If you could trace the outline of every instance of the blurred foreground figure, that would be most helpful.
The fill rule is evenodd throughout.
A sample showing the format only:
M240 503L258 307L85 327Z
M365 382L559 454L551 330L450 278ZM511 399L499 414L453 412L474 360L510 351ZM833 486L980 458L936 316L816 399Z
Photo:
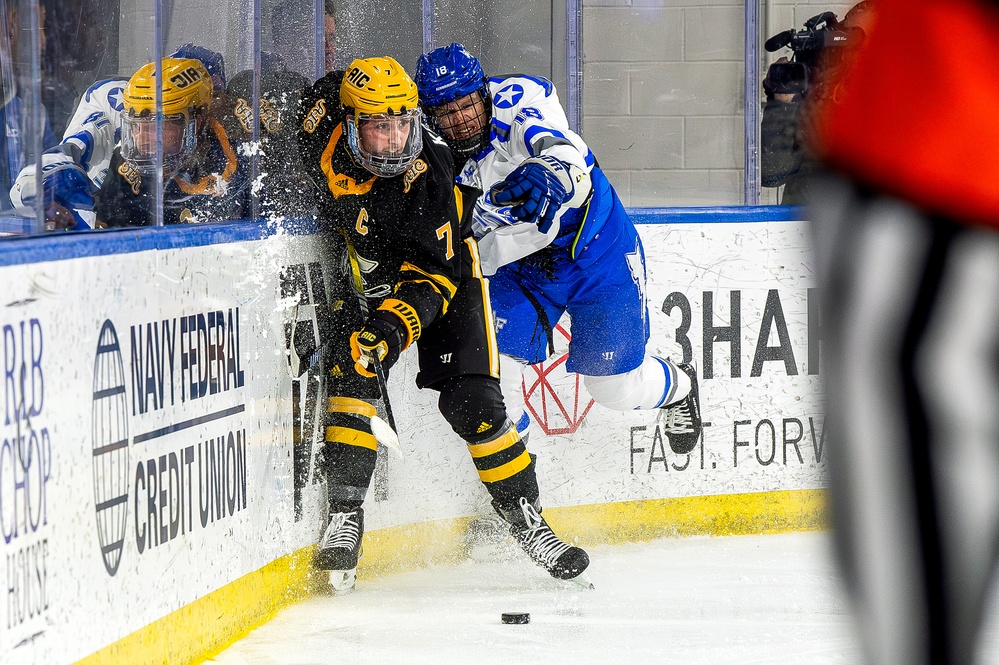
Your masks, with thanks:
M834 443L830 460L833 517L838 548L868 661L879 665L968 664L975 662L980 625L999 546L999 287L999 69L999 3L991 0L879 0L870 38L857 53L834 99L817 109L816 120L825 164L841 174L817 192L813 217L818 237L820 279L826 304L824 328L829 430Z

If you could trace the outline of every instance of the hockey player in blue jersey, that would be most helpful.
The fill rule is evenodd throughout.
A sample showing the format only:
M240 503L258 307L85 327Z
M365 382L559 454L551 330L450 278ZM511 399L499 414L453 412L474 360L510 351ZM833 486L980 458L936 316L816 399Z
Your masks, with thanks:
M570 129L552 82L540 77L521 75L487 79L478 60L457 42L420 56L415 77L425 113L454 152L458 182L485 191L476 206L475 224L485 275L491 275L490 291L497 322L503 391L509 414L522 433L530 426L521 389L523 365L541 362L554 352L553 329L564 312L570 315L572 336L566 370L583 375L587 391L598 403L613 410L663 409L664 430L673 451L681 455L693 450L702 432L696 374L692 365L654 356L645 351L650 332L645 294L645 268L642 242L624 207L584 141Z

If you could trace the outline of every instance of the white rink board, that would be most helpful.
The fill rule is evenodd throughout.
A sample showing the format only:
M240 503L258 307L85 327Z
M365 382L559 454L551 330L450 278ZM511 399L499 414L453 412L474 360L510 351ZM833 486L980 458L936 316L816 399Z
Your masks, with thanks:
M702 442L691 455L674 455L656 427L656 412L614 412L593 404L577 376L566 374L563 368L566 337L553 362L525 371L525 384L534 413L547 416L548 431L572 430L550 436L536 423L532 428L528 448L537 455L543 506L568 506L632 500L824 488L823 417L818 374L808 374L808 290L815 284L806 222L755 223L658 225L638 226L645 248L648 277L647 292L652 333L648 349L655 354L681 359L683 351L674 331L685 323L679 308L665 315L663 305L672 292L684 295L691 307L688 337L701 380L702 418L709 425ZM390 488L404 498L366 508L367 529L432 519L436 515L458 515L469 487L473 490L467 510L484 512L489 502L470 461L461 461L465 445L442 424L433 393L414 388L415 366L406 365L406 378L397 371L389 384L407 458L403 463L389 457ZM714 327L731 326L730 303L733 290L740 292L740 378L731 377L731 344L714 343L713 378L703 378L703 292L713 293ZM760 331L769 293L776 290L796 374L790 375L784 360L763 362L759 376L751 376L758 347L782 347L775 324L760 345ZM533 386L552 364L543 385ZM444 460L456 460L457 468Z
M277 235L262 240L106 255L0 268L0 404L0 524L5 598L0 606L0 659L5 663L70 663L94 652L282 556L312 544L319 535L322 485L299 474L296 500L291 377L287 370L285 329L292 317L310 321L311 310L280 285L288 266L314 263L319 256L314 237ZM680 307L668 315L661 308L671 293L682 295L690 305L689 337L694 360L703 365L703 292L712 293L715 327L730 324L730 293L740 292L741 377L731 378L729 344L714 343L714 377L701 379L702 410L708 427L703 443L690 457L673 455L657 432L653 412L612 413L596 405L579 418L590 398L556 366L530 400L550 434L534 426L529 449L538 454L543 503L554 506L823 487L822 422L816 374L808 374L807 290L814 284L804 222L640 226L646 249L652 351L677 358L683 353L673 331L683 325ZM436 394L413 387L415 353L409 353L395 371L389 384L406 459L389 458L380 470L366 506L367 529L465 516L486 510L487 500L464 446L436 411ZM761 376L750 376L758 346L779 347L776 325L762 344L757 343L769 292L776 291L797 375L789 375L783 360L763 362ZM209 345L197 339L216 311L224 314L212 329L211 346L224 360L211 363L222 387L213 393L207 376L193 387L183 360L194 357L200 371ZM228 494L216 502L219 473L212 473L206 451L222 437ZM107 320L115 327L118 349L101 332ZM306 432L319 433L318 414L303 424ZM568 405L572 423L557 415L556 404Z
M4 590L0 622L0 652L3 663L63 663L75 661L313 540L319 523L317 511L296 522L292 502L291 414L285 403L290 387L282 328L286 313L278 303L277 278L283 253L312 244L308 238L272 238L266 241L124 254L0 268L4 305L0 320L3 415L0 455L0 522L3 526ZM198 344L180 330L182 318L205 314L224 311L227 331L222 340L226 362L220 391L193 398L182 355L202 357L185 349ZM207 453L207 441L224 436L227 454L229 433L244 440L245 456L226 456L227 476L239 479L220 503L206 497L215 494ZM153 363L144 342L138 373L154 383L145 414L134 407L132 328L145 334L155 322ZM16 445L21 365L25 361L27 419L20 420L21 429L37 432L41 446L30 445L20 455ZM106 320L115 326L121 351L98 350L99 335ZM124 369L124 393L97 395L96 390L122 384L105 371L116 364ZM123 504L112 505L122 482L128 497ZM99 527L98 501L109 519ZM149 523L166 522L165 537ZM137 475L156 477L156 490L150 498L152 482ZM164 404L158 404L161 375ZM128 448L111 449L123 439ZM201 507L209 508L203 526ZM229 348L236 363L228 367Z

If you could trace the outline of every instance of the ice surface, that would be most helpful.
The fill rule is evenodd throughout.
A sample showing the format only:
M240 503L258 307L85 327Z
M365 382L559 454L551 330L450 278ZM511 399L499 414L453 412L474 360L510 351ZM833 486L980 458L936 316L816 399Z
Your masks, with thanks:
M359 579L356 592L347 596L315 598L289 608L214 659L229 665L407 664L464 665L484 663L565 665L671 663L682 665L825 665L857 665L861 659L832 558L829 532L778 535L668 539L647 543L588 548L592 562L588 572L597 589L588 592L552 579L518 552L493 560L437 567L370 580ZM529 611L530 625L501 625L501 613Z

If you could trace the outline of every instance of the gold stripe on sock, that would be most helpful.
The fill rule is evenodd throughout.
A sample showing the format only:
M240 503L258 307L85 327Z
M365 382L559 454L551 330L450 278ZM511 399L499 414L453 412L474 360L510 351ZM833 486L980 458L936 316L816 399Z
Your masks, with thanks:
M358 399L346 397L328 397L327 411L331 413L348 413L362 416L370 418L377 414L376 408L367 402Z
M485 483L495 482L507 479L515 475L529 466L531 459L529 453L525 450L522 454L513 460L493 469L483 470L479 470L478 473L481 481Z
M470 453L473 458L481 458L502 451L517 443L520 439L518 434L515 428L511 428L508 432L492 440L477 444L470 444L467 446Z
M326 441L367 448L377 452L377 440L372 434L360 431L352 428L335 426L330 426L326 428Z

